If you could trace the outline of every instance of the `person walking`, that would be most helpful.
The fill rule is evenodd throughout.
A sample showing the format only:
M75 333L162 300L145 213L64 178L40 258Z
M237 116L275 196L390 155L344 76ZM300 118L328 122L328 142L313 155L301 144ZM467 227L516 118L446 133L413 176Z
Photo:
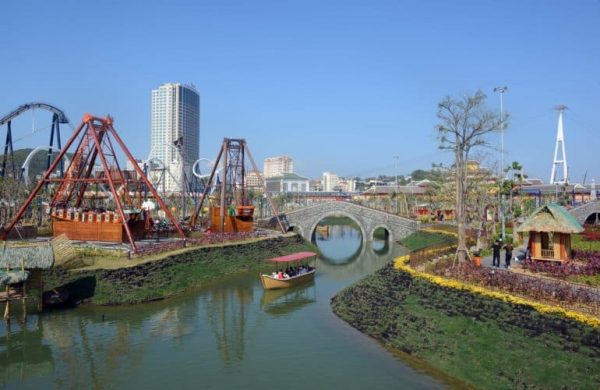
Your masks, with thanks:
M513 245L509 242L504 246L505 252L505 268L509 269L512 257Z
M493 256L493 266L496 267L500 267L500 253L502 245L502 240L498 238L492 246Z

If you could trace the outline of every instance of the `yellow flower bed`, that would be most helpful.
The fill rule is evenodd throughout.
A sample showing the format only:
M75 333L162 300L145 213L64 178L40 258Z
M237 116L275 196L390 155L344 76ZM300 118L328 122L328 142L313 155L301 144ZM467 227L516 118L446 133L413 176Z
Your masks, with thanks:
M420 278L444 287L454 288L454 289L467 291L492 298L515 304L529 306L541 313L548 314L558 314L568 318L576 320L590 326L596 327L600 327L600 320L596 317L568 310L562 308L525 299L505 293L491 290L480 286L461 282L456 280L443 278L439 276L433 275L413 269L408 265L409 255L405 255L396 258L394 261L394 267L410 274L414 277Z
M425 231L431 233L436 233L448 235L456 237L458 237L458 234L459 233L446 230L433 228L427 228L427 227L420 230Z

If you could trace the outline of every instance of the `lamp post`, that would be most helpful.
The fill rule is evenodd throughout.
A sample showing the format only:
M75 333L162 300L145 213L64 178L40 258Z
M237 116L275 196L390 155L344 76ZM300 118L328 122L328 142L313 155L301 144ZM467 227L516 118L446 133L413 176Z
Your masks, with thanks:
M504 168L504 137L503 132L504 128L503 105L503 94L509 87L503 86L501 87L497 87L492 91L500 93L500 124L501 146L501 152L500 175L500 209L501 231L503 241L507 240L506 239L505 218L504 211L504 194L502 193L503 189L504 176L503 172Z
M399 188L398 179L398 163L399 157L398 155L394 155L393 157L395 161L395 172L394 170L395 176L395 193L396 191L395 198L395 206L396 214L400 213L399 212L398 207L398 198L399 194L398 193Z

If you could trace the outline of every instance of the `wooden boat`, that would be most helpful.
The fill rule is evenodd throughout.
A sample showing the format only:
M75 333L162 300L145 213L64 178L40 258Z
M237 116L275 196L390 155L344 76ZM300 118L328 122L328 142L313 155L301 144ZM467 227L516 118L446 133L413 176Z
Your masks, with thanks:
M269 274L260 274L261 282L265 290L288 288L302 284L313 280L316 272L316 266L305 272L285 279L280 279ZM316 258L317 254L313 252L299 252L292 254L274 258L267 260L276 264L276 268L281 267L283 263L287 265L292 264L296 264L310 260L308 259L313 259L316 265Z

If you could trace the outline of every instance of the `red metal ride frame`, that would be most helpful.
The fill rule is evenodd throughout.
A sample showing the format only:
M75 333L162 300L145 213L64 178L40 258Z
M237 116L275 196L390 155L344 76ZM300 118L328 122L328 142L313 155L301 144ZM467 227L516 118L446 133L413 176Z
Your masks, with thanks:
M58 189L50 205L54 208L59 203L67 204L75 195L76 201L75 206L79 207L88 184L101 183L108 185L116 204L118 212L133 252L138 252L125 215L123 205L116 188L115 184L125 185L125 191L124 195L127 201L131 201L126 184L139 184L140 180L127 180L123 175L119 167L114 149L110 140L110 135L114 138L127 158L132 164L141 180L148 188L166 215L175 227L181 238L186 238L180 226L155 189L149 181L113 127L113 119L109 116L105 118L95 117L87 113L83 118L81 124L69 139L48 170L44 174L12 220L6 227L1 238L5 240L9 233L21 218L31 203L45 184L58 183ZM78 137L82 137L67 170L64 178L50 178L50 176ZM90 178L97 157L99 157L104 171L104 178ZM113 166L117 169L118 178L113 178L112 171ZM114 166L110 165L107 156L113 157Z

